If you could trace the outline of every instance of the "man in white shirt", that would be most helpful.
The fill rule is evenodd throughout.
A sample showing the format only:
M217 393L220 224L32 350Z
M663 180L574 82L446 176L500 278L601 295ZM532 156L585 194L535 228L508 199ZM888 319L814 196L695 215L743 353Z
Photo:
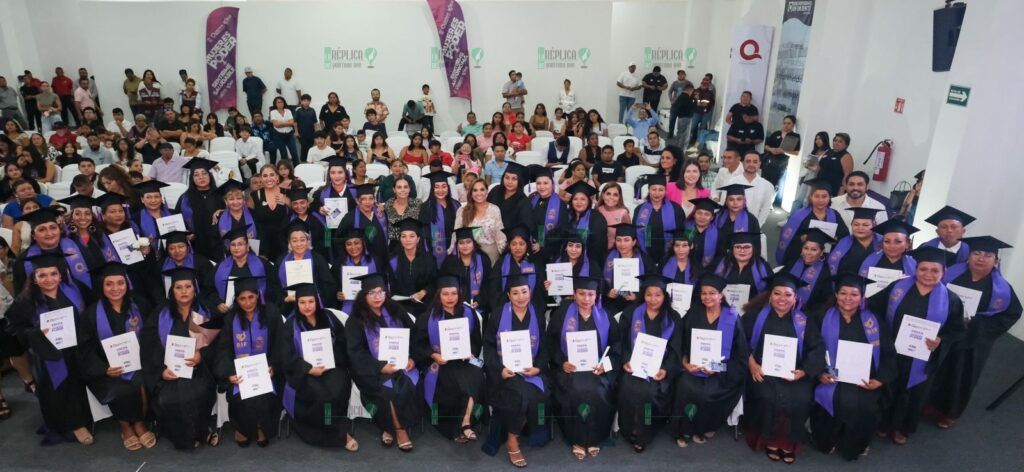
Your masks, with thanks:
M327 133L321 130L314 133L314 141L315 145L308 150L306 162L311 163L318 163L325 166L327 165L327 159L336 155L336 150L328 145L328 140Z
M643 145L644 164L653 167L658 168L660 164L661 156L662 151L665 149L665 145L660 141L660 136L656 130L650 130L647 134L646 142Z
M622 124L626 113L632 106L636 99L636 91L641 88L640 82L640 78L635 75L636 67L636 63L628 63L627 70L622 72L618 78L616 84L619 89L619 105L618 122Z
M134 123L126 121L123 112L122 108L115 108L112 110L113 120L108 122L105 127L108 131L118 137L127 137Z
M867 174L862 171L854 171L846 176L844 185L846 189L846 194L837 196L832 199L831 207L838 212L849 228L852 222L853 212L845 211L848 208L852 208L861 207L882 210L875 214L875 224L876 226L888 220L888 215L882 203L866 195L869 178Z
M155 180L166 183L182 183L184 175L184 166L189 160L188 158L175 154L173 146L169 143L160 143L159 147L161 154L161 158L154 161L150 169L149 176Z
M292 111L300 101L302 94L301 86L296 79L293 79L293 72L291 68L286 68L284 71L284 79L278 81L276 88L278 95L284 98L286 103Z
M723 166L719 168L712 185L713 199L720 204L724 204L725 200L725 192L718 189L727 185L736 177L742 175L743 169L740 163L740 157L737 151L732 148L728 148L722 153L723 162Z
M187 83L190 78L188 75L187 70L181 68L179 71L180 84L179 82L179 92L187 89ZM196 79L192 78L194 82L195 90L202 90L200 87L200 83Z
M743 157L742 165L743 173L731 179L730 183L738 183L751 186L745 190L747 209L757 218L760 225L764 228L768 216L770 215L774 199L775 187L759 175L760 165L761 165L760 154L755 151L749 151Z
M513 112L525 112L523 96L528 93L525 86L520 86L521 82L519 75L514 69L509 72L509 81L504 84L502 88L502 96L511 106Z
M239 136L235 143L235 150L239 155L239 169L244 178L250 178L255 172L256 164L263 155L263 143L251 137L251 130L250 126L246 125L240 128L238 132Z

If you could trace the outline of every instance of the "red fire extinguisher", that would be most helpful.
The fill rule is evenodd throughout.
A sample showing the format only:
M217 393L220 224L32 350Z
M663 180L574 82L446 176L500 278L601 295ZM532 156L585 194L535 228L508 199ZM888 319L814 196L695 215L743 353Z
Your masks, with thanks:
M891 139L884 139L875 145L868 157L864 162L866 165L874 156L873 175L873 180L882 182L886 181L892 157L892 147L893 143Z

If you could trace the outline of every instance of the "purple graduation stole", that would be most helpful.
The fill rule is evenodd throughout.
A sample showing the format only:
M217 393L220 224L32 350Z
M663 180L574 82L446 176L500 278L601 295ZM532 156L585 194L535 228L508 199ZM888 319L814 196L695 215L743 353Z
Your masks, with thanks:
M502 357L501 342L500 333L512 331L512 312L511 303L509 302L504 304L499 321L498 329L496 334L497 352L498 358ZM540 337L540 333L538 321L532 303L528 307L528 312L530 319L528 328L530 335L532 357L536 358L539 349ZM544 392L545 388L542 380L539 375L530 377L522 376L524 380Z
M150 213L148 209L144 208L139 212L139 223L138 236L149 238L154 248L158 248L160 246L156 243L159 239L160 234L157 227L156 220ZM165 217L171 214L168 208L162 204L160 210L160 217Z
M267 326L262 326L259 320L260 313L258 308L247 330L242 327L241 318L246 316L239 311L234 317L232 328L232 342L235 358L243 358L251 355L266 354L269 341L269 334ZM233 385L233 394L238 395L239 391L238 385Z
M608 315L601 307L595 304L590 315L594 318L598 337L598 351L602 353L607 344L610 324ZM560 336L562 353L567 356L567 348L566 333L578 331L580 321L578 305L574 302L569 305L564 319Z
M184 267L189 268L195 270L194 256L190 246L187 254L185 258L182 262L180 266L175 263L170 257L165 258L160 272L164 272L179 267Z
M104 340L114 336L105 308L105 305L102 299L96 303L95 317L95 321L97 329L97 333L100 340ZM125 297L121 308L130 307L125 316L125 332L133 332L138 336L142 328L142 318L137 306ZM123 380L130 381L133 377L135 372L130 372L120 376Z
M838 274L840 264L842 260L850 250L854 244L859 244L851 234L839 240L830 253L828 259L828 263L832 274ZM872 232L873 240L872 247L876 252L881 249L882 236Z
M727 363L731 356L731 346L733 342L735 331L735 325L740 316L734 307L722 306L716 329L722 333L721 344L721 353L723 357L722 363ZM694 376L706 378L710 376L700 371L693 374Z
M92 288L92 281L88 267L77 245L71 240L63 236L58 243L59 250L64 254L64 258L68 266L72 278L90 288ZM26 253L24 266L26 274L31 274L34 270L34 265L27 259L40 254L44 251L37 244L33 243L28 249Z
M350 256L346 256L343 265L338 267L338 281L343 280L341 273L343 266L364 266L369 268L368 273L372 274L378 272L373 258L368 255L365 250L360 263L355 263ZM354 304L354 300L345 300L342 304L342 311L351 314Z
M379 328L373 323L368 323L364 325L364 331L370 351L375 360L379 354ZM404 326L390 315L386 308L382 308L381 315L385 321L385 325L390 328L404 328ZM419 380L419 373L417 369L405 370L404 366L395 366L411 380L414 385L417 385ZM393 384L390 378L382 384L388 388L392 388Z
M957 264L966 262L971 251L969 246L961 241L960 247L956 253L956 258L955 260ZM924 246L929 246L946 251L945 247L941 245L941 240L937 237L922 244Z
M169 335L174 323L174 316L178 316L176 312L173 316L171 313L171 305L169 304L163 308L158 316L158 336L163 347L166 347L167 336ZM209 321L211 318L208 312L201 304L193 303L192 308L194 308L192 311L199 314L203 317L203 322Z
M517 264L521 274L527 276L528 284L530 288L531 294L533 294L535 290L537 277L536 276L536 269L534 264L527 261L525 256L522 261ZM510 274L511 265L514 261L510 253L506 253L502 259L501 272L503 277Z
M326 198L344 198L341 193L346 193L350 196L352 200L357 200L356 190L353 187L349 186L346 180L345 189L340 192L336 191L330 182L321 189L318 193L317 199L322 207L325 203Z
M364 216L361 210L356 207L354 221L354 228L364 230L364 236L366 236L367 241L376 240L376 237L381 237L388 238L388 223L382 209L378 208L373 211L374 220L370 224L376 223L377 228L382 232L375 237L371 237L371 235L367 234L364 228L365 224L363 222Z
M793 309L790 314L797 337L798 357L802 357L803 351L804 335L807 322L807 316L798 309ZM749 343L750 350L755 350L758 343L760 341L764 325L771 309L770 305L763 307L757 315Z
M635 342L639 333L645 332L645 323L644 319L647 315L647 304L643 303L634 309L631 316L630 333L630 346L635 348ZM662 325L661 339L670 340L674 332L675 324L671 319L669 314L665 313ZM646 381L650 382L651 378L647 378Z
M98 243L100 247L102 256L103 256L105 262L113 262L120 263L120 259L109 237L110 236L103 231L101 231L98 237Z
M306 331L303 327L301 321L302 316L296 310L288 317L293 319L293 344L296 350L297 356L303 358L303 351L300 332ZM295 418L295 412L296 390L286 380L282 396L282 402L285 409L288 413L290 417ZM334 326L333 315L326 315L328 326L325 328L316 328L319 329L333 329ZM336 340L333 330L331 333L332 343L332 347Z
M470 299L475 299L479 296L483 281L483 271L484 267L481 255L477 252L474 252L469 267Z
M620 258L620 252L616 249L612 249L606 259L603 275L609 287L613 287L614 278L613 273L614 263L614 259ZM635 256L631 257L639 260L639 270L640 274L646 274L643 259L634 251Z
M433 361L428 368L424 377L424 397L428 406L432 406L439 374L440 365ZM429 340L433 353L441 353L439 327L438 323L443 317L443 312L440 310L436 310L430 314L427 323ZM468 320L470 333L475 330L476 318L472 310L462 304L462 316Z
M745 232L749 231L749 212L745 204L743 208L738 213L736 219L733 224L733 232ZM729 214L728 210L723 210L718 213L713 224L718 228L722 228L729 220Z
M767 270L757 259L751 261L751 272L754 279L754 283L755 287L758 292L765 290L766 286ZM715 269L715 274L724 278L728 278L728 276L733 270L731 263L727 267L724 257L718 264Z
M1001 274L1000 269L996 268L991 272L992 292L988 306L984 311L980 310L975 315L987 316L991 316L1001 312L1007 309L1012 297L1012 288ZM968 270L966 263L959 263L949 267L946 271L942 279L943 284L948 284L952 282L963 274Z
M806 266L802 258L799 258L790 271L790 274L799 278L809 285L798 288L796 292L799 299L800 307L806 306L806 305L814 289L816 283L824 267L824 261L820 260L810 266Z
M64 359L64 354L61 352L61 357L56 360L42 360L55 390L60 387L67 378L69 374L67 365ZM69 300L73 308L77 311L77 307L84 306L82 296L78 289L73 284L61 283L59 289L59 293L63 293ZM49 311L37 301L36 306L36 313L33 321L36 328L40 327L40 315Z
M588 208L585 213L581 216L577 215L574 210L572 214L573 218L578 218L576 223L575 228L577 232L581 237L584 241L589 237L590 231L589 224L590 220L593 210Z
M437 267L440 268L447 254L448 245L448 241L450 233L445 223L445 217L444 208L440 202L435 202L435 214L430 226L431 235L432 251ZM448 202L452 207L453 211L459 208L459 203L449 197Z
M712 221L702 234L704 235L704 243L702 247L701 260L701 265L705 267L711 264L715 257L717 249L718 233L719 227L714 220ZM696 230L696 224L692 221L687 223L686 228Z
M647 241L648 225L654 209L652 203L648 200L641 205L637 211L637 225L645 229L637 232L638 240L640 248L650 249L650 241ZM664 199L660 210L663 227L663 240L668 240L670 232L677 228L675 218L673 202Z
M797 231L804 221L809 217L814 218L812 207L805 207L800 209L795 213L790 216L779 236L779 242L775 253L776 261L782 261L790 244L797 235ZM826 221L830 223L836 223L837 219L836 212L830 208L826 208Z
M195 233L195 225L193 222L193 211L191 207L191 203L189 197L189 193L187 190L179 199L177 203L177 209L182 215L186 228Z
M948 289L941 283L933 288L928 297L928 311L925 319L944 325L949 313L949 296ZM895 330L899 326L892 326L894 321L896 311L907 293L916 283L916 276L911 276L893 283L887 306L886 314L888 322ZM925 369L928 363L914 358L911 365L907 388L911 388L927 380Z
M214 282L220 296L227 297L227 284L230 276L231 270L235 264L234 257L228 257L219 264L215 273L215 277ZM253 277L265 277L266 273L264 264L261 259L250 251L247 255L246 265ZM257 281L260 292L260 297L262 302L267 288L266 283L266 278Z
M547 197L543 229L548 233L553 232L559 220L559 219L563 206L561 200L553 193L548 198ZM542 197L536 193L531 198L531 205L533 208L537 208L539 202Z
M243 206L242 213L243 220L246 227L246 235L247 239L258 239L256 228L252 215L247 206ZM225 209L221 214L218 220L218 225L219 235L222 237L230 231L233 227L233 219L230 210ZM230 243L226 241L224 241L225 247Z
M662 275L675 281L676 277L679 272L678 265L678 261L674 256L664 264L662 271ZM684 272L684 282L682 283L693 285L695 282L692 275L691 265L688 260L687 266Z
M871 267L875 267L884 255L883 251L879 250L869 255L862 263L858 274L863 277L868 277L868 272ZM913 276L916 271L916 261L911 257L907 255L903 255L902 258L903 273L908 276Z
M841 319L839 311L834 307L828 310L824 316L821 329L824 343L831 362L830 366L834 368L837 363L839 335ZM873 313L865 308L860 310L863 328L868 343L872 345L872 359L875 369L879 368L880 358L879 325L877 319ZM817 403L823 407L830 415L834 416L834 405L833 398L837 384L831 383L829 384L818 384L815 388L814 396Z

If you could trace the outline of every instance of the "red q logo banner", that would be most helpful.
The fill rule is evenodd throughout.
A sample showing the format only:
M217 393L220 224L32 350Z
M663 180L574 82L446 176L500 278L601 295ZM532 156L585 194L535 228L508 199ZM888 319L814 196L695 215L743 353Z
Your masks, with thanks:
M739 53L741 58L748 61L755 59L761 59L759 43L753 39L748 39L741 43L739 49Z

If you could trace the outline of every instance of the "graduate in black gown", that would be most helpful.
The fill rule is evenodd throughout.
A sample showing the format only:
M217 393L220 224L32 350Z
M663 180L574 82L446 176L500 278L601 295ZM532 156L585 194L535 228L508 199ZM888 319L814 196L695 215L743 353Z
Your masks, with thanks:
M100 293L98 301L85 309L78 328L78 338L81 372L88 386L99 402L109 407L114 418L119 423L123 447L131 451L155 447L157 438L146 426L147 417L145 385L150 384L159 373L159 369L150 368L124 374L122 366L110 366L100 341L132 331L138 337L146 330L152 331L154 320L149 318L150 306L139 294L143 292L128 293L132 288L127 275L127 266L113 261L97 271L97 283Z
M691 253L693 249L692 238L695 231L683 229L673 232L668 256L660 265L661 274L676 283L692 285L696 285L701 273L701 268L692 262Z
M726 254L711 266L715 274L726 279L729 285L747 285L749 297L729 300L730 305L744 313L747 312L743 305L765 290L768 285L768 277L771 272L769 265L760 255L760 245L761 233L739 232L729 234Z
M416 320L416 325L410 347L411 353L417 365L425 366L423 381L425 406L437 420L432 422L442 435L459 443L464 443L478 440L474 427L478 425L483 412L482 393L484 382L484 372L479 360L482 356L482 322L473 310L463 303L460 276L456 274L442 274L438 279L436 292L426 312ZM448 335L439 322L464 319L468 329L470 352L463 357L449 359L444 357L442 347Z
M405 453L413 449L409 431L421 418L423 401L418 392L420 373L413 357L409 357L405 365L397 366L378 359L381 328L403 328L413 330L415 321L399 304L391 300L387 290L385 278L379 272L358 277L362 284L351 315L345 327L347 350L354 382L359 389L362 402L381 432L381 443L386 447L396 446Z
M686 447L689 441L700 444L714 436L716 431L722 427L740 400L748 374L749 348L738 310L725 304L723 292L726 285L725 279L711 273L702 275L697 286L699 302L693 305L682 320L680 337L683 371L677 380L673 416L677 446ZM720 350L722 359L699 364L692 354L702 348L692 343L694 329L721 332Z
M666 287L670 280L658 273L649 273L638 277L642 280L640 297L637 302L632 304L619 316L619 326L622 349L622 373L617 399L619 432L632 446L635 452L642 453L652 441L658 429L665 424L672 410L673 390L676 380L682 369L680 315L670 307L670 301ZM650 367L649 375L639 379L634 372L641 368L630 363L640 333L666 340L666 348L659 368Z
M337 234L339 237L334 240L338 247L338 254L333 266L338 281L336 298L340 305L340 309L347 314L351 314L354 303L354 294L347 297L343 290L345 277L345 267L366 267L367 273L377 273L383 270L383 263L368 253L368 245L361 230L349 228Z
M801 309L808 314L815 314L820 313L819 307L823 305L832 294L832 275L826 262L825 246L835 241L819 228L815 228L807 231L802 235L803 241L799 242L801 249L799 257L785 266L782 271L802 279L807 285L800 287L797 293ZM794 241L793 245L799 243Z
M829 268L832 274L851 273L858 273L862 262L871 254L881 249L882 235L876 233L872 230L875 225L875 213L883 210L859 207L845 209L852 213L850 228L851 234L838 240L829 253L828 258Z
M745 191L752 186L741 184L731 184L716 189L726 191L724 210L717 213L714 224L718 228L717 239L719 247L718 254L726 253L729 247L730 235L734 233L751 232L761 232L758 220L747 208ZM757 255L761 254L760 250Z
M506 249L492 267L488 290L491 317L499 313L508 300L507 291L502 289L505 277L518 274L526 275L532 297L532 304L535 310L539 313L546 311L547 297L541 276L545 271L546 261L542 260L537 254L532 253L529 241L529 230L523 225L518 225L511 227L507 227L502 231L506 234L508 243Z
M648 189L647 199L634 210L633 223L639 227L638 240L641 250L655 261L661 261L665 259L669 242L673 231L684 228L686 216L681 206L665 197L666 189L666 180L664 175L652 174L647 177Z
M492 455L496 454L502 442L506 445L510 463L519 468L526 467L527 463L522 451L522 436L527 435L530 447L543 447L550 439L545 411L550 407L551 383L548 372L550 355L543 339L546 325L543 313L537 310L531 302L535 298L531 292L531 278L519 272L502 278L508 300L490 318L483 338L484 350L484 362L488 383L488 402L493 410L493 421L490 436L484 446L484 451ZM523 368L521 372L514 372L504 365L501 337L501 333L527 331L530 341L532 366Z
M267 447L270 437L276 435L282 406L281 396L284 370L278 350L283 343L277 339L287 336L282 329L282 316L274 305L261 303L257 278L250 277L235 279L235 297L233 307L220 321L221 329L224 335L218 336L214 349L213 373L219 381L230 385L227 397L230 419L235 428L235 442L241 447L248 447L254 439L259 447ZM234 359L265 354L271 375L274 379L274 392L259 395L243 400L240 395L239 385L244 385L245 379L237 375Z
M154 180L149 180L133 185L134 189L140 197L142 204L131 216L136 228L136 235L140 238L146 238L153 243L152 254L157 258L161 257L162 248L154 243L159 240L160 233L156 220L171 215L171 211L164 200L161 190L169 184Z
M312 193L309 202L310 211L326 218L329 212L325 205L327 198L346 198L348 213L354 211L360 194L357 191L357 186L352 183L348 170L348 160L336 155L326 159L327 165L327 184L316 189ZM331 232L337 233L337 230Z
M572 454L579 460L599 455L602 444L608 440L615 411L615 394L619 373L618 369L605 370L605 366L621 365L620 337L621 333L614 319L597 303L603 281L600 277L573 277L573 300L565 302L552 314L545 339L550 357L551 386L563 435L571 447ZM578 347L567 342L568 333L582 333L591 332L593 342L589 361L595 365L576 365L570 362L569 351Z
M909 253L911 246L910 235L920 230L900 220L890 220L878 225L873 228L874 232L882 236L881 249L868 255L861 264L858 273L862 277L871 278L871 267L899 271L905 276L910 276L914 274L916 266L915 260Z
M41 325L41 314L72 307L77 326L82 318L79 309L86 305L77 286L67 282L67 267L62 256L51 253L43 253L30 257L27 261L32 265L26 289L18 295L7 312L8 332L17 338L22 345L27 346L35 380L35 394L38 399L44 425L40 432L44 434L42 445L52 445L67 441L90 445L94 440L86 427L92 422L77 354L78 346L58 349L47 337Z
M279 279L275 276L277 269L274 265L262 258L255 255L251 250L247 236L243 229L237 228L228 232L223 238L228 246L228 256L218 264L214 275L215 295L207 298L216 311L222 314L229 312L232 297L228 296L232 278L252 276L260 278L257 283L260 287L263 302L276 302L284 293L280 288Z
M96 205L100 210L100 220L96 225L95 231L91 232L101 252L102 261L113 262L122 262L110 238L111 234L131 228L142 238L140 231L137 225L128 218L127 199L116 193L107 193L95 200ZM155 300L163 300L166 296L166 290L162 290L159 285L155 285L155 277L160 273L158 252L163 256L163 250L159 246L159 239L148 240L148 247L141 247L140 251L144 256L143 260L127 266L127 274L134 290L144 293L152 293L150 301ZM80 234L77 239L82 239Z
M224 209L224 202L217 190L217 185L210 171L219 163L198 156L189 160L184 167L191 170L188 190L179 197L175 208L181 213L187 229L196 235L193 242L195 252L209 260L218 260L224 256L216 225L211 224L214 220L213 215L219 210Z
M398 222L399 230L399 246L388 261L387 272L389 286L393 295L410 298L400 303L407 312L417 316L426 309L426 304L433 298L434 286L437 273L436 263L432 255L425 250L422 243L421 234L422 229L420 221L412 218L407 218Z
M965 340L953 344L945 361L939 368L931 398L932 405L940 415L939 428L949 428L964 411L981 376L995 342L1001 336L1021 318L1022 306L1014 290L1000 272L998 250L1012 247L990 236L964 238L963 243L971 245L967 263L954 265L948 268L943 278L948 287L954 285L981 292L976 315L967 319L967 331Z
M571 197L569 204L569 229L574 229L583 237L592 256L603 261L607 252L607 222L602 213L593 208L593 198L598 190L585 182L581 181L568 187L566 191Z
M342 447L351 452L358 451L359 444L349 432L351 423L348 417L348 409L352 383L350 372L352 365L348 354L345 324L319 305L317 290L310 284L300 284L291 288L296 291L296 308L282 326L282 335L276 339L277 355L286 383L281 394L284 407L299 437L308 444L323 447ZM303 353L302 332L329 329L335 368L327 368L323 365L313 365L306 361Z
M499 207L504 228L508 229L518 225L524 225L532 222L530 201L523 192L523 188L526 184L528 179L526 168L518 163L506 159L507 166L499 185L491 189L488 193L487 201ZM533 234L534 229L528 229L529 234Z
M925 348L931 351L927 362L901 354L896 359L898 372L893 381L885 385L886 410L883 415L879 432L890 435L893 442L898 445L906 444L911 433L915 432L930 391L936 371L950 351L951 347L963 338L966 331L961 300L941 283L945 267L945 251L927 246L923 246L915 250L916 270L911 276L890 284L887 288L869 299L869 305L873 312L885 317L885 321L893 333L894 340L898 338L905 316L924 318L941 325L937 337L924 339Z
M423 234L426 244L435 260L436 266L440 268L445 259L452 240L451 238L454 231L456 213L460 205L457 199L453 196L450 186L454 174L444 171L437 171L423 175L431 183L431 193L424 202L419 215L419 219L423 227Z
M637 301L641 296L637 293L621 290L627 281L622 280L616 281L614 277L614 260L619 259L639 259L639 274L652 272L657 269L652 261L640 248L638 244L638 233L640 229L636 225L628 223L621 223L613 226L616 230L614 246L605 259L602 272L607 290L604 294L603 303L609 312L614 314L621 311L628 305ZM621 286L616 287L616 282Z
M164 245L163 258L159 264L159 270L152 271L148 285L150 300L160 300L166 297L170 289L170 278L163 275L163 273L179 267L189 268L195 270L199 296L206 306L217 306L217 292L214 283L214 274L217 266L204 256L195 252L189 237L192 233L177 231L172 231L161 236Z
M185 268L176 268L165 274L171 276L172 287L165 304L157 308L150 317L152 325L156 325L156 330L147 330L141 342L143 364L161 373L153 378L151 405L162 437L166 438L179 450L195 449L204 443L214 446L219 444L219 432L215 430L210 413L215 401L216 383L211 372L215 349L211 348L220 330L202 326L212 320L212 313L198 300L195 285L195 271ZM191 378L178 377L165 363L165 351L169 335L194 338L196 342L196 348L193 354L185 359L185 364L193 368Z
M473 237L474 227L464 227L455 231L455 250L445 258L441 268L441 273L459 274L460 290L465 302L475 309L485 311L481 314L486 315L489 305L489 291L492 266L489 258L480 248Z
M867 454L871 441L877 430L882 411L882 387L895 379L896 373L896 355L890 328L863 304L867 280L855 274L843 274L833 279L834 301L824 308L819 317L823 342L828 353L826 371L819 375L814 397L816 402L811 412L811 438L816 448L826 453L838 452L844 460L856 460L859 456ZM870 376L857 383L840 382L835 370L839 341L867 344L872 346Z
M97 269L109 261L103 257L107 254L112 255L111 262L121 262L111 246L103 244L105 240L100 232L99 225L93 211L96 202L93 198L76 194L58 201L69 206L70 210L65 215L65 222L67 226L68 238L76 244L92 275L93 286L97 286ZM104 252L104 246L108 246L110 251Z
M526 223L532 236L533 251L548 261L556 256L562 242L557 235L564 234L561 229L569 227L569 212L565 204L557 194L552 169L537 165L532 165L527 168L532 175L536 190L529 198L531 209L530 213L531 219Z
M965 227L977 219L976 218L954 207L946 205L935 213L924 220L935 226L937 237L923 243L923 245L939 248L947 252L946 257L946 267L961 263L966 263L969 255L973 248L962 240L965 233Z
M723 208L711 198L697 198L689 200L694 205L691 219L684 227L692 232L692 237L690 255L695 267L706 269L720 256L719 233L718 227L715 223L716 212Z
M801 182L810 187L809 205L793 212L780 232L779 241L775 250L775 261L777 265L790 265L800 258L802 246L801 238L810 228L812 222L834 228L832 234L834 239L841 239L849 235L849 230L846 226L842 215L830 207L831 197L833 190L826 179L812 179Z
M32 241L28 249L20 251L12 267L14 293L20 294L28 284L34 266L30 259L35 256L45 253L55 254L65 259L65 265L68 277L63 282L75 286L87 302L91 302L93 298L91 294L92 277L84 257L78 247L72 240L64 235L62 226L58 221L62 213L53 207L45 207L21 216L17 220L29 223L31 227L30 233Z
M769 459L793 464L806 433L805 425L813 402L814 381L825 367L825 350L818 325L800 309L797 294L798 289L806 283L787 273L779 273L773 277L767 290L747 305L742 320L750 351L748 363L752 381L747 382L742 422L748 444L756 451L764 449ZM796 339L797 349L794 369L788 378L767 375L763 366L768 362L777 362L766 357L766 351L779 350L766 347L766 334Z
M351 209L342 219L337 232L342 233L350 229L362 230L364 238L368 244L368 251L376 260L385 261L388 257L388 224L383 205L378 205L375 200L374 193L377 185L369 184L356 186L357 202L356 207Z
M337 292L338 285L332 273L328 261L320 254L314 251L310 244L312 240L310 228L302 221L293 221L285 228L284 233L286 237L286 252L277 262L277 278L281 288L297 284L301 282L287 280L287 263L292 262L306 260L310 261L312 271L310 275L320 297L321 306L332 307L336 305L334 296ZM286 294L282 300L282 312L291 312L293 308L294 298Z
M311 249L329 261L333 259L333 242L332 232L328 227L325 217L311 208L310 199L307 188L291 188L286 193L290 201L290 222L299 221L307 225L311 239Z
M246 203L245 190L240 182L230 179L218 188L217 193L222 196L225 208L214 213L215 219L220 237L224 238L230 232L234 230L240 231L250 240L259 240L259 233L253 215ZM230 257L226 240L221 247L223 247L222 256L210 258L217 261Z

